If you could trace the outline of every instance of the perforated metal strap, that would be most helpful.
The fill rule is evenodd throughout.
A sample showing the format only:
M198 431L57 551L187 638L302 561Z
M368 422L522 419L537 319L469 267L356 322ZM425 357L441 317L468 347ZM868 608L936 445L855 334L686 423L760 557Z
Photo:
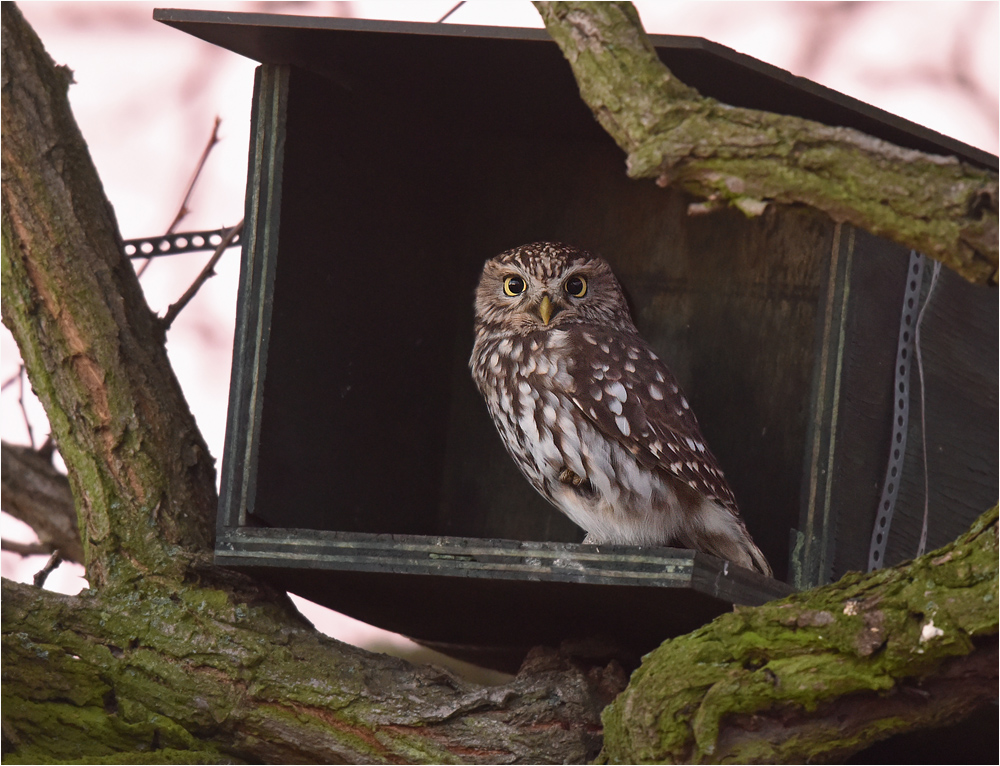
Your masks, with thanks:
M868 572L883 567L887 541L903 468L905 454L909 412L910 370L914 355L914 343L925 260L922 254L911 251L907 274L907 280L902 309L897 349L894 388L893 426L888 463L870 546Z
M163 236L126 240L123 244L125 255L130 258L149 258L188 252L213 251L219 246L230 229L226 228L218 230L177 233ZM240 235L236 234L230 243L229 247L240 245Z
M918 317L915 332L915 352L920 384L920 403L922 454L922 466L924 482L924 509L921 534L916 554L921 557L926 552L928 532L929 512L929 474L927 452L927 437L925 405L926 401L926 392L921 355L921 340L920 333L925 314L930 303L941 272L942 263L936 259L932 268L932 277Z

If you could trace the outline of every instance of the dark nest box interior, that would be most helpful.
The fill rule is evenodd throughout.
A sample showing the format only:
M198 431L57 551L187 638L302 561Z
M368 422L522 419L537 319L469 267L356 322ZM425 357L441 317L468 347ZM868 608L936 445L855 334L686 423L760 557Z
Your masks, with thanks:
M368 622L486 662L515 664L527 646L602 635L636 655L739 604L756 604L867 567L890 468L893 519L882 527L881 562L895 563L915 555L924 508L923 443L927 448L931 548L955 538L997 497L997 290L973 287L945 269L924 312L921 342L925 391L913 374L898 380L897 356L907 299L921 305L932 276L903 248L803 208L772 209L752 220L732 209L691 216L684 193L626 179L623 154L593 119L557 46L540 30L163 10L155 18L257 61L241 277L216 553L218 562L251 570L293 592ZM469 376L473 290L484 261L509 247L537 240L566 241L606 256L626 289L639 330L677 374L740 502L747 525L776 570L775 581L684 549L579 546L584 534L533 491L509 459ZM720 101L854 127L892 142L996 169L997 158L703 39L653 36L663 60L681 79Z

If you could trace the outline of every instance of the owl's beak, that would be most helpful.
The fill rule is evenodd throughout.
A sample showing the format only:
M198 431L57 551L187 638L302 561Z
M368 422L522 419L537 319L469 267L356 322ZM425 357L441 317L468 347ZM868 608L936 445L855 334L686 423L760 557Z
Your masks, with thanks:
M548 325L553 311L553 305L548 295L544 294L538 306L538 313L543 322L543 324Z

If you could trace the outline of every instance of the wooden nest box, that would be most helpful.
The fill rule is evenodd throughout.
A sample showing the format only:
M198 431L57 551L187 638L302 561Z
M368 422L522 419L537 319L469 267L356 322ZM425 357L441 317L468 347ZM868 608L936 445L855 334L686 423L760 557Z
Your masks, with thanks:
M945 269L922 320L923 392L913 370L900 398L897 359L907 299L923 302L932 269L917 274L905 249L804 208L778 208L752 219L731 208L693 217L685 194L626 178L622 153L583 105L568 64L544 31L171 10L155 12L159 20L260 62L255 80L242 267L216 547L218 562L250 570L297 594L383 628L508 667L530 645L603 634L637 655L740 604L756 604L867 566L892 459L894 515L880 558L890 564L914 556L923 515L923 441L927 447L931 548L954 538L997 497L998 290L971 286ZM469 376L473 289L485 260L512 246L539 240L567 241L607 257L624 285L638 328L678 376L739 500L748 528L775 568L777 582L690 550L579 546L584 534L534 492L509 459ZM997 158L703 39L653 36L662 59L680 79L722 102L850 126L897 144L996 169ZM906 449L891 455L901 431Z

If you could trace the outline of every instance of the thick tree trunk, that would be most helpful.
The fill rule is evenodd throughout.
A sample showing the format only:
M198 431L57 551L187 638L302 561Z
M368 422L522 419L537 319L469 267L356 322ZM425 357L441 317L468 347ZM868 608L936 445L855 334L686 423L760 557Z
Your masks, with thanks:
M279 592L211 564L210 546L215 497L212 464L165 357L162 334L121 251L115 223L66 101L67 73L53 66L14 5L2 5L3 244L2 248L3 320L13 333L69 471L92 589L74 598L3 582L3 747L5 762L49 760L380 762L581 762L596 756L601 744L600 710L620 688L616 669L584 668L554 652L536 652L512 682L491 688L465 682L444 671L364 652L316 634ZM902 581L887 572L797 597L788 603L733 614L661 650L688 657L732 654L729 673L706 688L705 663L686 665L654 655L610 714L607 758L669 757L648 743L650 735L679 743L677 751L706 760L730 753L767 759L793 752L779 741L771 750L743 731L766 723L775 703L807 711L863 689L885 690L899 678L944 684L996 636L996 628L969 599L954 601L958 581L996 579L995 519L975 539L992 560L973 555L974 543L928 560L937 586L928 586L926 569L909 585L926 603L896 601ZM810 655L799 639L815 631L818 669L846 655L862 664L828 688L798 689L813 677ZM700 712L693 720L679 712L674 733L656 712L677 698L695 700ZM672 664L676 686L661 687L663 662ZM772 676L797 694L779 698ZM847 682L880 677L881 687Z
M548 30L573 68L582 96L604 128L628 155L628 173L635 178L655 178L660 186L675 183L710 202L734 204L749 215L759 214L767 203L803 203L824 211L837 221L845 221L928 254L977 283L997 282L998 254L998 174L969 166L953 158L929 155L895 146L851 129L827 126L807 120L720 104L678 81L658 58L631 2L535 2Z
M117 225L65 96L72 77L68 69L55 67L14 5L3 4L2 75L2 258L3 320L16 339L33 388L44 406L76 498L89 582L99 587L113 575L139 577L152 572L181 575L189 552L206 549L212 536L216 498L213 462L185 402L168 361L156 317L147 306L132 267L123 254Z

